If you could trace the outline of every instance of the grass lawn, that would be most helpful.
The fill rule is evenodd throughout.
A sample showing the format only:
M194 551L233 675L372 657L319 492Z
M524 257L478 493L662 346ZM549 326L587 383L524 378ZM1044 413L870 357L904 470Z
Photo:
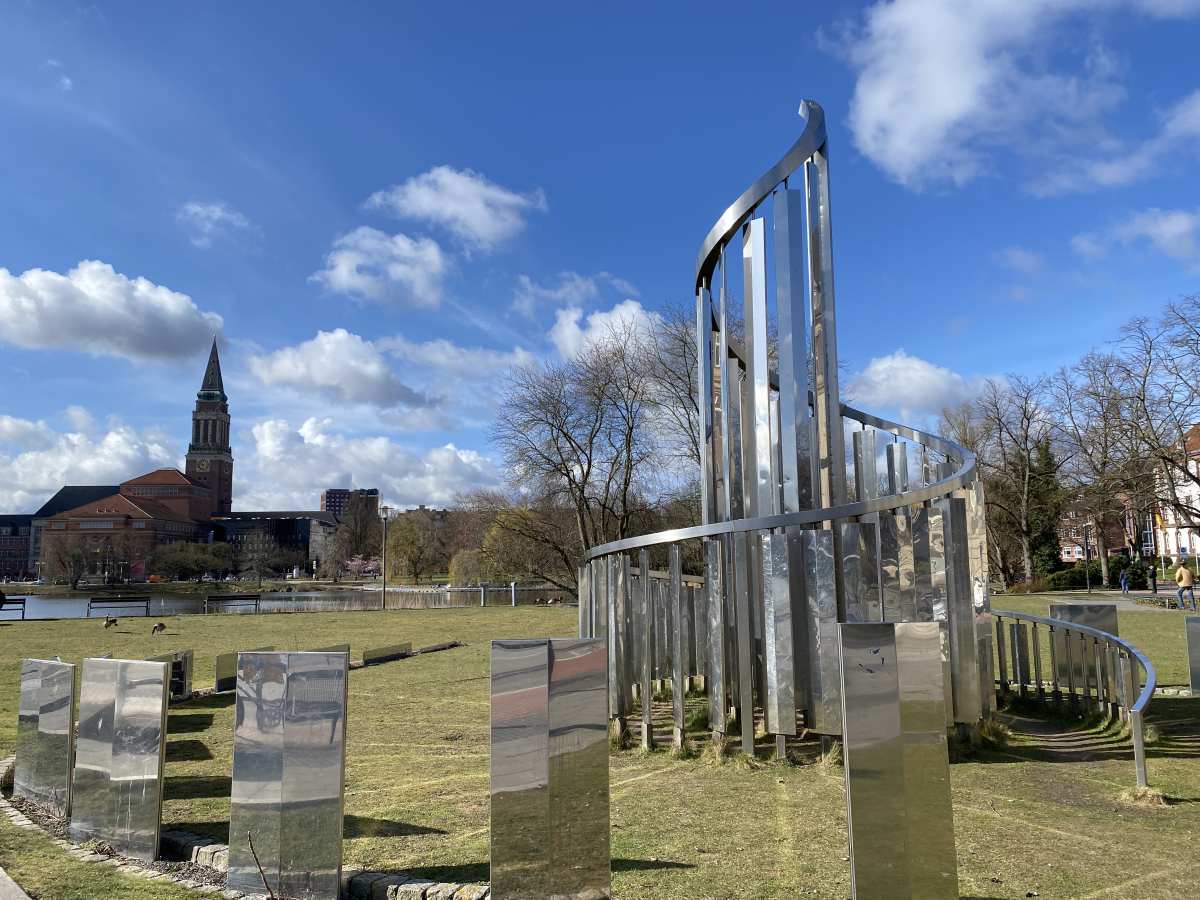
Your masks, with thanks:
M27 622L0 627L0 754L11 752L15 735L19 657L60 655L69 661L100 653L137 657L180 647L195 650L195 687L211 684L213 655L232 649L270 644L293 650L349 641L356 657L364 647L411 640L416 647L458 638L467 647L351 672L344 862L373 869L417 872L445 880L486 880L488 859L488 639L569 635L575 630L575 609L532 607L508 608L171 618L166 637L150 638L148 620L126 619L107 633L98 621ZM1130 749L1111 731L1084 731L1018 717L1009 747L982 752L951 767L961 893L969 897L1075 897L1194 897L1200 864L1187 850L1200 833L1200 802L1180 802L1154 809L1125 804L1118 796L1135 782ZM613 887L617 897L646 898L849 896L841 769L814 764L788 765L764 761L754 766L627 750L611 755ZM172 708L166 768L165 822L226 839L233 714L230 695ZM161 898L184 896L179 890L78 864L39 836L12 828L4 819L0 824L0 864L35 896L67 900L102 897ZM1150 708L1163 740L1147 750L1151 783L1179 801L1200 801L1200 700L1159 698ZM1183 684L1186 675L1182 615L1148 611L1121 614L1121 630L1153 658L1165 683ZM1044 613L1046 599L1002 597L997 607Z

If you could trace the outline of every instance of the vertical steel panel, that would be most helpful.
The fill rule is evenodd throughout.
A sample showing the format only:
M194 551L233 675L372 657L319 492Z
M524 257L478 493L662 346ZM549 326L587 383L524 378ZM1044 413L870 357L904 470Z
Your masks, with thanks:
M830 735L841 734L841 698L839 664L838 621L835 579L836 562L834 557L833 532L827 529L805 529L801 535L805 596L804 615L807 621L808 644L806 658L810 697L806 725L819 733Z
M547 896L551 893L547 848L550 811L550 724L549 691L550 646L546 640L491 642L491 730L490 758L491 820L491 890L497 898Z
M1006 637L1003 630L1003 623L999 621L997 623L996 649L998 657L999 667L999 677L1000 689L1007 692L1008 686L1008 663L1006 649Z
M668 677L668 657L667 644L669 632L669 624L667 618L667 606L664 594L664 581L655 578L652 591L652 603L655 619L654 642L654 657L653 670L655 679L664 679Z
M550 641L550 663L548 683L548 741L549 817L547 833L549 894L565 897L606 897L610 891L610 843L608 754L604 651L601 641L555 639Z
M844 596L844 620L848 622L877 622L882 620L882 608L880 590L877 525L870 521L842 522L840 526L842 549L841 565Z
M608 667L609 712L612 717L621 716L620 685L620 665L618 636L620 619L617 610L619 554L610 554L604 557L605 567L606 624Z
M341 857L348 653L323 651L285 653L247 651L238 656L230 820L229 887L242 890L261 890L260 863L272 890L294 897L335 900L339 894Z
M909 518L913 559L914 621L934 621L934 594L931 547L930 509L923 504L911 505Z
M966 502L962 499L954 497L937 501L942 511L945 557L946 602L950 634L955 707L955 721L974 725L983 715L979 662L977 658L976 619L968 556Z
M910 875L904 756L905 744L901 719L900 684L897 670L895 625L876 623L853 623L840 625L841 655L841 690L843 710L843 758L851 870L852 896L858 900L906 896Z
M901 570L900 565L901 543L907 536L907 523L897 515L886 511L878 514L879 552L882 617L883 621L896 622L911 619L911 615L906 617L905 613L901 588Z
M768 356L768 329L766 291L765 224L763 218L752 218L745 225L743 231L743 252L744 298L748 380L752 391L752 409L753 439L745 444L751 450L747 465L753 466L753 490L756 500L754 508L762 516L776 512L777 492L773 468L772 420L770 402L770 362Z
M909 879L908 897L953 900L959 898L947 739L941 622L896 624L894 637L899 687L900 719L903 738L903 778L906 822L905 839Z
M694 649L693 661L695 674L702 677L707 677L708 673L709 649L709 622L710 618L707 583L695 587L692 591L693 601ZM707 542L703 542L702 547L702 559L707 560Z
M651 594L652 579L649 573L649 551L643 548L639 557L640 582L637 594L640 611L639 620L638 643L640 647L640 699L642 715L641 746L648 749L654 746L652 712L653 684L653 664L655 620Z
M601 640L560 639L492 642L491 842L491 886L495 897L608 896L610 875L608 753L606 728L605 653Z
M995 710L995 692L993 664L991 614L986 525L986 507L983 482L979 478L966 491L969 562L974 612L976 644L976 656L979 680L980 712L982 717L989 715Z
M632 653L633 635L632 624L634 603L631 591L631 555L622 553L619 557L621 561L618 598L620 614L620 635L619 652L622 663L621 680L621 698L620 715L627 717L632 708L632 686L637 677L633 664Z
M775 192L774 207L776 313L778 321L779 392L781 475L784 513L813 507L811 424L809 416L809 356L807 336L808 318L805 304L803 255L804 193L782 187Z
M107 659L84 659L81 687L79 736L77 745L71 834L76 843L94 839L107 841L121 854L145 860L153 860L157 854L162 802L162 772L165 742L168 677L168 665L160 662Z
M712 307L709 287L706 283L697 293L696 316L697 358L697 389L701 455L701 507L702 523L717 521L717 503L714 474L713 414Z
M21 663L19 711L13 793L45 808L60 818L69 815L71 803L71 773L75 744L75 665L50 660L23 659Z
M589 581L590 565L586 563L578 569L577 581L578 599L578 615L577 636L582 637L590 637L590 616L589 612L590 598ZM511 590L515 591L515 581Z
M744 531L732 535L735 552L735 562L733 574L736 596L736 637L738 715L743 752L753 755L754 747L753 645L749 575L750 574L748 536Z
M169 701L173 703L186 701L191 697L192 689L193 650L178 650L165 654L148 658L150 661L165 662L170 666L169 693Z
M1033 667L1034 687L1038 697L1044 697L1042 666L1040 630L1036 623L1031 623L1031 655Z
M852 437L854 464L855 491L856 499L860 501L877 498L879 494L876 433L874 429L869 427L853 432Z
M889 492L893 496L905 493L909 490L909 480L907 450L907 445L899 442L893 442L887 446L886 452Z
M240 652L266 652L274 650L274 646L262 646L264 647L251 648L241 651L234 651L218 655L215 659L214 665L215 677L215 691L220 693L235 690L238 671L238 656Z
M1118 613L1115 603L1050 603L1048 616L1097 629L1118 636Z
M681 553L680 544L670 544L669 552L670 606L673 612L672 653L672 687L673 741L676 748L682 747L684 730L684 711L686 690L687 660L686 650L688 639L686 620L684 614L684 599L681 574Z
M1023 622L1014 622L1009 625L1014 678L1018 684L1019 691L1023 695L1032 678L1030 667L1030 651L1027 627Z
M1200 694L1200 616L1186 616L1185 625L1189 667L1189 683L1191 693L1195 695Z
M710 726L714 732L724 733L726 729L726 711L729 705L726 689L726 662L725 658L726 636L725 595L726 589L723 569L724 549L724 538L705 540L707 611L708 615L707 642L708 657L706 679L709 701L709 712Z
M814 373L814 401L819 469L819 499L822 506L836 506L846 499L844 441L840 403L834 291L828 162L824 152L817 152L804 166L807 207L808 295L811 314Z
M766 730L772 734L796 735L796 712L793 638L788 539L787 534L767 532L760 535L764 579L766 691L763 700Z
M734 414L731 405L738 394L737 379L737 364L731 360L728 307L727 270L725 263L726 248L722 247L720 256L721 284L719 303L719 317L720 343L718 348L719 372L720 381L718 395L720 409L719 438L721 446L718 465L718 476L721 486L720 498L722 518L727 521L740 515L740 510L735 514L734 459L733 437L735 432L733 420Z

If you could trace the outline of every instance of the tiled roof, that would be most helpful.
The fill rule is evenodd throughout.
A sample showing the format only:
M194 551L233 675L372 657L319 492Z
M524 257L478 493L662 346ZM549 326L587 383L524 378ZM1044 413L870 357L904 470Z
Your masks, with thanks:
M196 481L177 469L173 468L162 468L123 482L121 487L133 485L179 485L202 486Z
M133 518L154 519L193 523L191 518L177 513L166 506L155 501L140 497L134 498L118 493L113 493L57 514L55 518L102 518L106 516L128 516Z
M73 509L94 501L117 493L119 489L118 485L102 486L96 486L68 485L63 487L40 508L34 514L34 518L47 518L66 510Z

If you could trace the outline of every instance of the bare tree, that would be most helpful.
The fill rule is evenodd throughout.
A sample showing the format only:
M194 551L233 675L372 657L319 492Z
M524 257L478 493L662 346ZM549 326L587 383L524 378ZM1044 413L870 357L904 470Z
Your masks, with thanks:
M421 577L447 564L445 533L444 526L437 521L434 512L426 509L413 509L396 515L389 524L388 533L389 569L401 567L414 583L419 583Z

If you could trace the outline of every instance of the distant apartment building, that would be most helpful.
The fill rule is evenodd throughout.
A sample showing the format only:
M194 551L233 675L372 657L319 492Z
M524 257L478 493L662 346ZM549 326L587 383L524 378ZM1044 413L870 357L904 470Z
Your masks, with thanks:
M1060 544L1060 558L1063 563L1070 564L1084 560L1086 553L1087 559L1098 559L1100 543L1095 525L1078 506L1073 505L1068 507L1059 523L1057 530ZM1107 520L1104 524L1104 553L1109 556L1125 553L1127 549L1127 539L1124 526L1116 520Z
M302 568L316 571L332 550L337 527L336 517L328 511L256 511L252 512L233 512L213 517L213 523L218 529L219 537L231 545L236 555L242 553L256 540L267 540L273 548L284 554L294 554Z
M0 515L0 580L25 578L32 574L34 570L30 563L30 546L32 539L32 514L15 514L11 515Z
M332 488L322 491L320 497L320 511L334 514L339 520L345 516L355 498L359 498L367 504L372 514L378 514L379 498L379 490L375 488L367 489L349 489Z

